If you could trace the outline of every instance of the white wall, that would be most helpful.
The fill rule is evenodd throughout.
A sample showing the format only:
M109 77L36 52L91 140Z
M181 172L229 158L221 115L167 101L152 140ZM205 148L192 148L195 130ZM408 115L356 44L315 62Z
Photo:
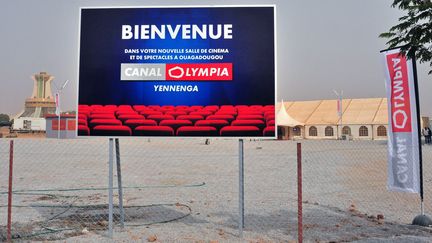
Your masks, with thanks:
M387 138L386 136L382 137L382 136L378 137L377 130L377 128L382 125L378 125L372 125L352 124L345 124L342 126L328 125L306 125L305 128L305 138L310 139L336 139L341 136L342 132L342 127L347 126L351 128L351 135L353 139L360 140L386 140ZM325 128L328 126L333 127L334 131L334 136L330 137L326 137L325 134ZM359 130L361 126L366 126L368 129L368 136L364 136L360 137L359 134ZM310 136L309 131L310 126L315 126L317 129L317 136ZM388 133L388 127L387 125L383 125L384 126L386 127Z

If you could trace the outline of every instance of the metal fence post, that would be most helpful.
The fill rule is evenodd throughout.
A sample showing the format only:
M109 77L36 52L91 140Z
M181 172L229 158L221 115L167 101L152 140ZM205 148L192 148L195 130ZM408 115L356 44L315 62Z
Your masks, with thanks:
M241 238L243 237L244 219L244 143L243 139L239 139L239 234Z
M125 218L123 204L123 197L122 180L121 171L120 154L120 150L119 139L117 138L115 139L116 155L116 163L117 171L118 187L119 199L120 219L120 223L122 228L124 228L124 222Z
M298 197L298 243L302 243L303 239L303 232L302 213L302 158L301 143L297 143L297 175Z
M12 242L11 228L12 220L12 188L13 182L12 184L13 176L13 159L14 145L14 141L12 140L10 141L9 160L9 174L8 193L8 207L7 226L7 240L8 242Z
M109 237L112 238L113 236L113 140L111 137L109 140L109 179L108 177L109 181L108 185L109 191L109 208L108 223Z

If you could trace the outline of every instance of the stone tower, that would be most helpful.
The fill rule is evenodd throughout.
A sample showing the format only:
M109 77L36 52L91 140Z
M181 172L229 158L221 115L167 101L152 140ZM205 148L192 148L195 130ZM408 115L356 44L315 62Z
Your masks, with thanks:
M43 117L47 114L51 114L55 113L55 101L51 89L51 83L54 79L54 76L50 75L46 72L41 72L32 76L31 77L34 82L33 91L31 97L26 99L25 104L25 108L24 112L19 117L35 117L33 118Z

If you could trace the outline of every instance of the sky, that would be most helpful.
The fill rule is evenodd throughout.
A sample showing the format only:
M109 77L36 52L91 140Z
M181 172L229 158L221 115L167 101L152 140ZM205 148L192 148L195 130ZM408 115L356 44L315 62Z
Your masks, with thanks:
M242 0L220 1L193 0L185 1L143 0L139 1L127 0L118 1L106 0L7 0L0 3L2 11L0 18L0 112L12 115L19 113L24 107L24 102L31 94L34 85L30 76L41 71L45 71L55 76L55 84L60 85L67 79L71 80L62 92L62 110L75 110L77 96L78 32L79 8L89 6L142 6L187 5L275 4L277 9L277 98L288 101L303 100L336 99L333 90L343 90L344 98L366 98L385 97L384 71L379 51L386 48L385 41L377 36L397 23L397 19L404 14L400 10L391 8L392 0L280 0L268 1ZM432 116L432 75L427 75L429 65L419 64L418 69L421 111L422 115Z

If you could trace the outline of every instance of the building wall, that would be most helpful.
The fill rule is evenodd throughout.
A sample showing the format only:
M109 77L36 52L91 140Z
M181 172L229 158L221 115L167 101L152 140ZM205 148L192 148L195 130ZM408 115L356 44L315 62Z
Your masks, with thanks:
M374 136L374 140L387 140L387 136L378 136L378 127L383 126L386 128L386 132L388 136L388 125L373 125Z
M310 136L309 131L310 133L310 127L314 126L312 125L306 125L305 128L305 138L310 139L337 139L337 127L332 125L313 125L317 128L317 136ZM325 128L328 126L329 126L333 128L333 136L325 136Z
M341 126L329 125L305 125L305 139L337 139L341 136L342 132L342 128L346 126L350 127L351 131L351 139L360 140L386 140L388 136L378 136L377 130L380 125L372 125L352 124L345 124ZM325 128L329 126L333 128L333 136L325 136ZM365 126L368 130L368 136L360 136L360 127ZM315 126L317 129L317 136L310 136L310 127ZM386 128L386 132L388 133L388 125L382 125Z

